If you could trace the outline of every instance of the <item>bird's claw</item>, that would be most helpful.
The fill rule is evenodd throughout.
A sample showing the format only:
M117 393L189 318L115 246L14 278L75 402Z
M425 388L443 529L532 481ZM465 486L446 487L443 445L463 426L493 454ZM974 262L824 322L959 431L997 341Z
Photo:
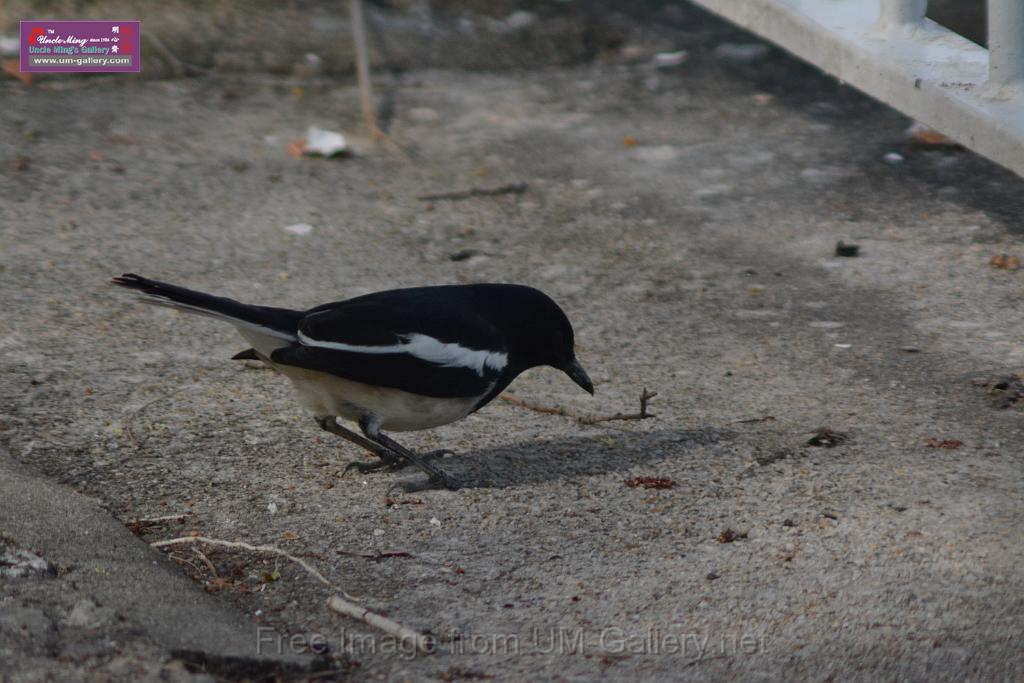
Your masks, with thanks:
M398 469L410 465L415 465L425 472L432 483L441 485L450 490L459 490L462 486L461 482L433 465L432 461L439 459L448 454L455 455L454 451L447 449L439 449L423 453L417 453L411 450L401 454L403 459L394 467Z
M342 473L342 478L354 469L363 474L373 472L379 471L386 468L397 469L405 463L399 463L397 464L380 460L376 462L352 461L347 464Z
M340 476L345 477L351 470L356 470L362 474L388 469L395 471L415 463L405 460L394 463L386 462L382 460L377 462L353 461L347 464ZM429 480L433 483L441 485L450 490L459 490L463 484L457 479L435 468L431 468L427 473ZM425 457L430 456L434 458L440 457L445 453L451 453L451 451L437 451L420 456Z

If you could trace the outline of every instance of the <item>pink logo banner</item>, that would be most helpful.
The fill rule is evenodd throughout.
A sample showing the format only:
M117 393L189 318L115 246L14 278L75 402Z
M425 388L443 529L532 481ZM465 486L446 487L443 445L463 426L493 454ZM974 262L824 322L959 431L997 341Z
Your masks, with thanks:
M141 68L140 41L140 21L20 21L20 71L25 72L139 72Z

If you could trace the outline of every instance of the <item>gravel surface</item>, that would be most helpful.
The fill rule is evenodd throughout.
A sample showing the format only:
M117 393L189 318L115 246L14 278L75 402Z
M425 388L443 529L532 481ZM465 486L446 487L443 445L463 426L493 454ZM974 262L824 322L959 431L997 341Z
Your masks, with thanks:
M679 34L689 60L670 69L654 69L649 49L594 65L504 74L421 71L402 76L391 133L402 154L360 139L355 88L317 80L298 91L290 80L238 76L159 82L96 79L0 87L0 269L5 307L0 333L1 458L95 499L146 542L189 534L275 546L307 559L335 585L331 590L282 557L211 547L136 551L200 583L194 599L247 615L254 649L263 627L329 642L339 679L546 680L1015 680L1024 675L1022 401L982 382L1024 371L1023 272L992 267L993 255L1024 255L1024 182L961 149L924 147L906 138L908 120L772 50L748 64L719 46L753 39L715 23L699 34ZM598 387L592 399L554 370L532 370L511 386L516 397L589 415L635 411L642 388L657 390L652 419L586 425L500 401L454 426L401 436L412 448L453 448L441 466L468 484L458 492L430 489L419 472L340 476L358 451L322 431L296 407L285 379L229 357L247 346L228 326L140 304L104 282L125 270L260 304L304 307L392 286L504 280L538 286L562 304L577 328L580 358ZM70 565L54 576L1 577L0 676L40 681L52 667L93 664L112 681L123 675L109 663L125 652L192 677L157 634L146 648L129 632L94 631L113 644L103 651L31 647L11 634L19 619L45 631L67 619L88 626L91 595ZM325 609L327 596L340 592L438 640L437 655L414 657L381 634ZM330 161L290 157L285 147L311 124L351 134L355 155ZM14 533L17 508L0 499L0 532L10 551L57 553ZM422 195L522 183L524 193L422 202ZM834 257L838 240L861 246L856 258ZM131 520L181 514L182 519L141 526ZM135 603L111 604L131 622ZM313 227L306 235L284 230L301 222Z

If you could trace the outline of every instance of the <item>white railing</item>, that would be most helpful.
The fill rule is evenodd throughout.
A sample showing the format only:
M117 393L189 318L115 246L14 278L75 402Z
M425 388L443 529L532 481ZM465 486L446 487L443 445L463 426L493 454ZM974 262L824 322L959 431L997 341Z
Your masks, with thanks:
M957 141L1024 176L1024 0L988 0L988 50L926 18L927 0L690 0L771 41Z

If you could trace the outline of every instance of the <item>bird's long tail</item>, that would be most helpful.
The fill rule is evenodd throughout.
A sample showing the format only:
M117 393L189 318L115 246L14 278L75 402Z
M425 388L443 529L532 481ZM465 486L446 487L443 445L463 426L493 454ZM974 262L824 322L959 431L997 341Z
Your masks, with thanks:
M285 341L291 341L296 338L299 321L305 313L296 310L252 305L149 279L129 273L111 279L113 284L142 292L141 300L152 304L170 307L210 317L232 323L249 339L249 333L262 336L268 336Z

